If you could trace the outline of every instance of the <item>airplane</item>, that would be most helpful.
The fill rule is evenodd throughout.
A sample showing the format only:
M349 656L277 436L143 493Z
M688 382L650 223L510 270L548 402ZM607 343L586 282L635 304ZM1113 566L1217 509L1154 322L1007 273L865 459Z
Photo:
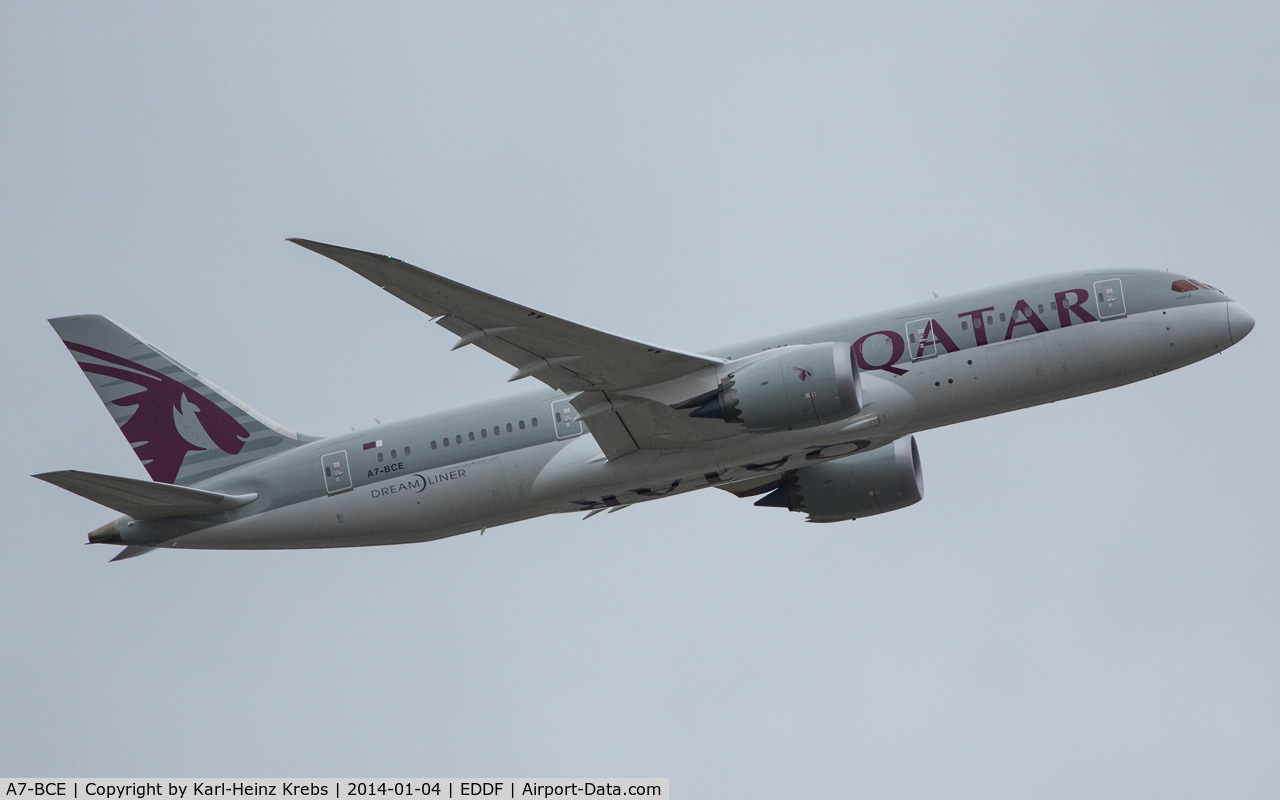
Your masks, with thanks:
M352 270L458 337L452 348L477 347L512 366L511 381L532 377L545 386L534 391L329 437L303 435L270 420L123 327L100 315L67 316L49 320L150 474L150 481L66 469L33 476L105 506L123 515L88 534L88 543L121 546L112 562L161 549L275 549L365 546L430 541L558 512L593 515L710 486L824 523L859 519L908 507L923 498L922 466L914 434L929 429L1108 389L1162 374L1221 352L1249 335L1253 315L1219 289L1188 276L1155 270L1081 271L1025 280L695 353L653 345L602 332L491 295L391 257L304 239L289 239Z

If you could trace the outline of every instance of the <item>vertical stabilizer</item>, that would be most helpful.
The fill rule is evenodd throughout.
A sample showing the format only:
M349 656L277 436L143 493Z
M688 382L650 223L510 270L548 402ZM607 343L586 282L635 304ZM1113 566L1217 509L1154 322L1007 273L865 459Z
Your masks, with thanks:
M302 444L297 433L271 422L131 332L103 316L85 315L50 319L50 323L62 339L150 475L156 481L189 486L237 466Z

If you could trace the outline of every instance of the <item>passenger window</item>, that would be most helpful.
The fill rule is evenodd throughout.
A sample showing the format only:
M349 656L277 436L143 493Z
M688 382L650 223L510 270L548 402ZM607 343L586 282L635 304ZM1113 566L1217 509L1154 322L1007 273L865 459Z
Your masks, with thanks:
M468 440L470 441L474 441L475 439L475 435L474 431L468 433Z
M495 437L499 435L500 434L500 430L499 426L494 426L493 429L493 433Z
M380 452L377 455L377 461L381 464L384 460L384 454Z
M487 429L481 429L481 438L487 438L488 434L488 433Z
M999 318L1001 322L1005 322L1006 320L1006 314L1002 312L1001 312L999 316Z
M450 439L446 436L442 441L444 447L446 447L450 446Z
M967 332L968 328L968 321L962 321L962 330Z
M538 420L535 416L533 419L532 417L531 423L533 427L537 427L538 425Z
M513 428L512 423L506 423L506 431L508 432L512 432Z
M404 449L404 454L406 457L410 456L411 452L409 446L405 446Z
M992 316L988 314L987 319L987 323L988 325L993 324L994 321Z
M519 420L518 424L520 429L524 430L526 426L524 420Z
M1039 313L1043 314L1045 311L1044 305L1042 304L1038 304L1037 307Z
M462 442L462 438L461 434L459 434L455 436L455 443L460 445Z
M434 450L438 449L436 440L432 440L430 444L430 449Z
M392 459L398 458L397 457L397 451L396 449L392 449L390 454Z

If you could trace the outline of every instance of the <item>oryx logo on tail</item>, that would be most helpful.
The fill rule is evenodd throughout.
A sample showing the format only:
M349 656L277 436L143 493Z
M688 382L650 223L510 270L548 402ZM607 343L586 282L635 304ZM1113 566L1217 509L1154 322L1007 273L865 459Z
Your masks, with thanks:
M89 346L67 341L67 349L88 359L77 357L77 362L85 372L122 380L140 387L140 391L110 401L115 407L137 407L133 414L120 427L154 481L174 483L187 453L217 449L232 455L240 453L250 432L215 403L176 380L131 360Z
M75 315L48 320L154 481L191 487L233 468L301 445L299 435L261 415L127 329L101 315Z

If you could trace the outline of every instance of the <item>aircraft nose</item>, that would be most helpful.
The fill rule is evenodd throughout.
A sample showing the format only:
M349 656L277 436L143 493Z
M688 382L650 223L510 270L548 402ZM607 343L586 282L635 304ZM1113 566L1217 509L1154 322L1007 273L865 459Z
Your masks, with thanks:
M1250 333L1254 327L1255 319L1243 305L1234 301L1227 303L1228 322L1231 339L1233 344L1237 343Z

